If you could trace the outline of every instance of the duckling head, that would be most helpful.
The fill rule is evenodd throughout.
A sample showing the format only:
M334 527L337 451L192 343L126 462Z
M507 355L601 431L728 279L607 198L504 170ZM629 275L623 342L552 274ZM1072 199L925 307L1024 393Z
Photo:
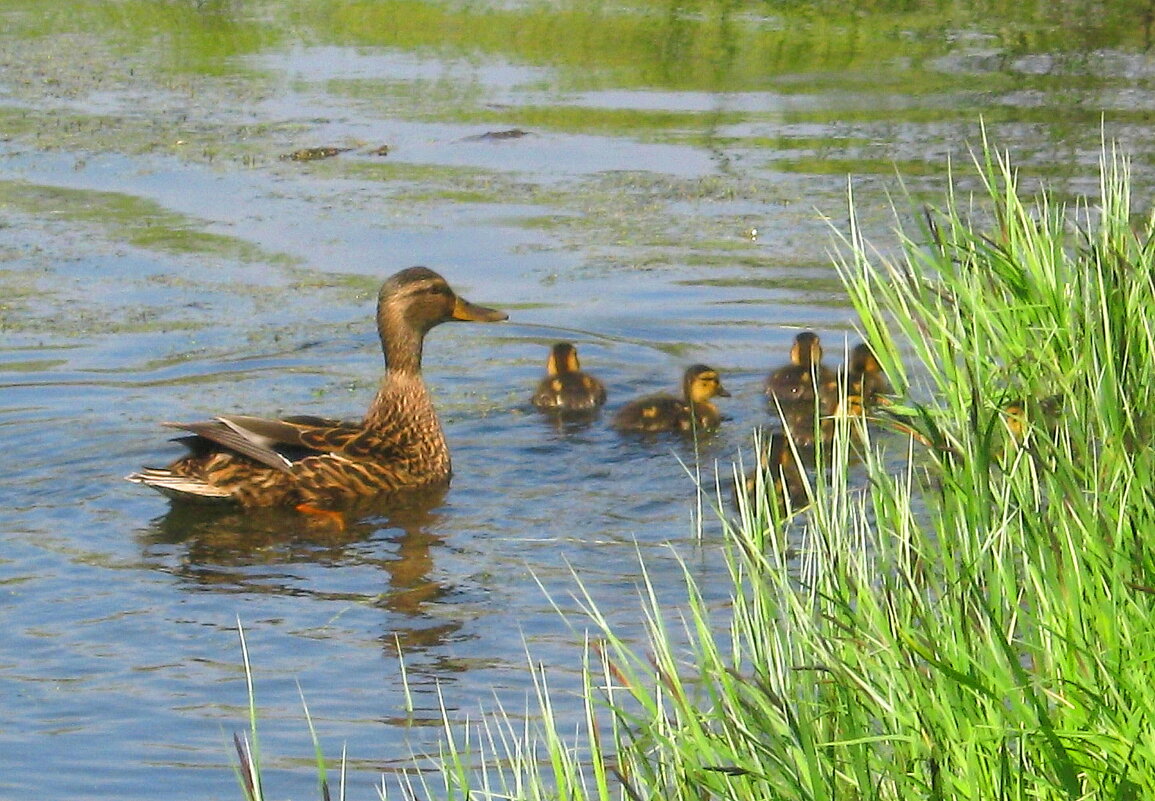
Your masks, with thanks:
M563 373L577 373L581 368L575 345L565 342L559 342L552 346L547 363L547 372L550 377L556 377Z
M867 374L869 373L876 374L881 372L881 366L869 345L864 342L859 344L852 350L850 358L850 374L855 375Z
M703 403L716 396L723 397L730 397L730 392L725 389L716 370L705 365L697 364L687 368L684 376L683 387L686 399L694 403Z
M791 362L795 365L808 368L813 364L820 364L823 354L823 350L818 335L810 331L797 334L791 349Z

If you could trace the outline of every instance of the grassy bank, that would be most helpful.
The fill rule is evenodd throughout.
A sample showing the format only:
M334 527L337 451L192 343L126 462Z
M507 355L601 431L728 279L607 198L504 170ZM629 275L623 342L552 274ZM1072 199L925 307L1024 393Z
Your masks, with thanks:
M560 733L551 713L547 674L536 674L542 723L527 731L522 717L494 716L471 729L447 728L446 746L433 770L414 772L401 795L418 798L609 799L1054 799L1155 797L1155 577L1148 536L1155 528L1151 445L1155 429L1155 222L1132 217L1126 167L1112 152L1103 157L1101 195L1074 209L1056 207L1044 196L1021 200L1011 165L990 150L976 165L985 193L948 198L903 239L898 258L881 257L850 228L840 269L866 334L896 389L897 403L879 410L869 425L842 420L832 446L834 467L812 475L812 506L784 520L771 502L743 506L736 518L728 501L719 504L734 590L732 607L709 609L687 570L687 604L677 618L651 594L642 601L650 636L641 647L621 640L591 602L578 628L591 630L586 651L587 713L584 734Z

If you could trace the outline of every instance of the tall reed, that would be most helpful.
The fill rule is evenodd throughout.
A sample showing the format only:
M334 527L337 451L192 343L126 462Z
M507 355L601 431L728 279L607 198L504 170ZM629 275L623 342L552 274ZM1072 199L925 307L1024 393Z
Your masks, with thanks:
M891 259L871 249L853 222L837 263L866 335L896 389L897 403L876 412L869 425L842 418L831 446L830 467L811 475L811 507L786 517L772 501L742 502L736 519L722 508L734 602L728 610L709 609L687 569L685 612L673 619L652 590L642 598L649 637L642 646L623 640L588 599L587 722L578 739L563 739L551 712L545 675L537 673L542 719L537 729L521 729L499 714L475 732L449 728L439 787L409 786L416 797L612 799L1014 799L1155 798L1155 566L1149 539L1155 536L1155 478L1151 464L1155 431L1155 220L1132 217L1127 163L1105 147L1099 198L1064 207L1045 193L1024 201L1011 162L985 143L975 166L984 190L972 198L951 194L940 209L927 209L916 231L901 234L900 256Z

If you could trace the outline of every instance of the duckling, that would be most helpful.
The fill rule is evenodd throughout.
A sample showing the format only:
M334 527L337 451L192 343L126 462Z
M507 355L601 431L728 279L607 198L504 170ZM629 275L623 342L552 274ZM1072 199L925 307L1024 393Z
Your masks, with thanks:
M710 399L717 396L729 397L730 393L724 388L716 370L705 365L697 364L686 369L683 380L683 399L667 394L656 394L634 400L620 409L615 418L614 427L623 431L639 431L644 432L710 430L717 428L721 421L720 413Z
M891 394L894 390L882 370L881 366L869 345L864 342L859 344L852 350L847 368L847 376L846 391L849 396L856 396L861 406L869 406L878 400L879 396Z
M882 370L881 366L867 343L860 343L851 352L847 363L839 368L837 380L830 389L830 399L825 402L819 426L824 442L832 441L836 418L849 417L853 421L851 432L859 436L862 432L860 426L868 410L893 390Z
M547 376L541 380L531 402L538 408L561 412L591 412L606 402L606 391L602 382L582 371L576 349L571 343L559 342L552 347L547 363Z
M881 366L867 343L860 343L851 351L847 363L839 367L837 372L831 371L832 379L818 387L819 405L804 401L781 403L782 420L798 443L809 446L820 440L828 445L833 439L837 419L847 417L852 418L851 433L860 437L862 420L868 409L876 403L881 396L892 392L891 386L882 371Z
M763 444L756 467L745 475L743 484L747 500L752 508L756 508L759 489L767 493L775 504L780 515L789 510L797 510L809 505L806 482L787 434L776 430Z
M1003 404L1002 408L1004 425L1012 441L1018 446L1023 445L1029 432L1034 428L1052 434L1056 431L1062 409L1062 395L1052 395L1044 398L1017 398Z
M783 404L820 401L824 408L832 406L836 398L837 374L821 364L823 351L818 335L812 332L802 332L796 336L790 353L791 363L772 372L765 381L765 392L774 406L774 401Z
M191 452L164 468L144 468L126 478L178 499L233 502L245 507L294 506L300 511L324 514L334 506L395 490L444 484L451 477L451 462L442 427L420 373L424 336L437 325L452 320L488 322L508 319L501 311L472 304L455 294L443 277L426 267L414 267L398 272L384 282L378 295L377 326L386 364L381 385L363 420L350 422L307 416L274 419L226 414L205 422L163 424L192 434L182 440Z

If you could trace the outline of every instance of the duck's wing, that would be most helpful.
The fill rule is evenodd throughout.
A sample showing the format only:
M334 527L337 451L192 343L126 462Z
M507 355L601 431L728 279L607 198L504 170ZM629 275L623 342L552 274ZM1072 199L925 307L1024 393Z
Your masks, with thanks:
M589 375L578 372L572 372L541 380L532 400L533 404L537 407L575 411L589 411L605 404L606 390L599 380Z
M657 394L639 398L620 408L615 418L614 425L617 429L652 432L675 430L681 427L682 422L689 415L688 407L684 401L671 395Z
M306 416L272 419L240 415L222 415L211 420L188 423L165 423L166 426L190 432L220 448L232 451L283 472L290 472L294 462L309 456L340 451L343 444L357 437L362 431L358 425L325 418Z
M559 377L546 377L540 381L531 399L533 405L540 408L555 408L561 405L561 393L564 385Z
M592 399L595 406L600 406L605 404L607 397L606 389L603 383L596 378L587 374L583 374L582 378L584 387Z

